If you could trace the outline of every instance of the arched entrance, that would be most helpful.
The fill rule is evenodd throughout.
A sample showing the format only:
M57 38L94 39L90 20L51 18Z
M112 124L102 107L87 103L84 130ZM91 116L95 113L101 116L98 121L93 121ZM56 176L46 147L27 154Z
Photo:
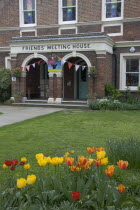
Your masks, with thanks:
M29 72L27 69L26 72L26 97L29 99L37 99L41 98L44 99L48 99L49 95L48 78L49 80L48 71L48 66L46 62L39 58L34 58L36 59L33 59L27 64L31 66L30 67ZM33 64L35 65L32 65Z
M46 58L43 56L42 55L38 57L37 55L30 55L30 56L26 58L22 65L24 68L24 72L26 72L26 97L29 99L48 99L49 95L49 79L48 70L48 66L46 62ZM29 69L25 67L29 65Z
M63 98L73 100L71 99L81 100L85 100L87 99L88 89L88 66L85 60L82 58L78 56L74 57L72 57L68 58L64 64L63 69L63 81L64 79L63 86ZM69 63L71 63L73 64L70 69L69 67Z

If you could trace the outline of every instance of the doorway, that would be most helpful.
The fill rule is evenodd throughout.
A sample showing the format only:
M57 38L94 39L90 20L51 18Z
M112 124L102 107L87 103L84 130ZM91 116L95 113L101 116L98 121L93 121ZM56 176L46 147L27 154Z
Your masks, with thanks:
M39 58L35 58L37 59L33 59L27 64L31 66L30 67L29 72L26 68L26 97L29 99L48 99L49 95L49 88L48 84L49 84L48 66L46 62Z
M64 70L64 81L63 86L64 86L63 90L64 94L64 99L73 100L73 99L78 100L85 100L87 99L88 89L88 68L86 63L82 58L78 57L72 57L71 59L70 57L64 65L63 72ZM70 69L68 63L72 63L73 64ZM76 66L79 66L78 70L77 68L76 70Z

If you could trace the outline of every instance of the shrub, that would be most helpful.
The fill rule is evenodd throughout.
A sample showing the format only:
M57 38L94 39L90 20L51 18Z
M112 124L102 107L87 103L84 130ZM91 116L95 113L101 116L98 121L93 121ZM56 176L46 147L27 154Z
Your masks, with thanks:
M10 98L11 94L11 75L10 70L5 68L1 68L0 71L0 101L2 102Z
M115 101L106 99L104 100L96 100L90 103L89 104L90 109L95 110L140 110L140 103L132 104L126 103L122 103L117 100L113 100Z
M131 139L125 140L127 141L121 140L116 139L107 141L107 152L109 159L112 163L117 161L120 160L126 159L129 163L129 168L136 169L140 169L140 141L134 138L129 138Z

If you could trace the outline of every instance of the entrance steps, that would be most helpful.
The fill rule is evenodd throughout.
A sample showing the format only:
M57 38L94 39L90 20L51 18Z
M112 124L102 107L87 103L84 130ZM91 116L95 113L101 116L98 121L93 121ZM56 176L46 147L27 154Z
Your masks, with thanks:
M52 107L58 108L73 109L89 109L88 104L87 106L87 101L73 100L74 101L70 100L63 100L61 104L51 104L49 103L48 105L47 100L43 100L39 99L41 100L25 100L25 102L23 103L13 103L14 106L24 106L39 107L49 107L54 108Z

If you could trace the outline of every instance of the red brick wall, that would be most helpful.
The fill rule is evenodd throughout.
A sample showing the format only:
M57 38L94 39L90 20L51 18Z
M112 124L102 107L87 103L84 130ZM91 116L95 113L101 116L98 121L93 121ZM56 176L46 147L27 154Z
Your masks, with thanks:
M76 29L61 29L61 34L76 34Z
M10 55L9 54L8 52L0 52L0 68L6 67L5 66L5 57Z
M9 46L8 41L13 39L11 38L14 37L21 35L18 33L21 33L17 30L13 31L14 30L8 31L9 30L5 31L0 31L0 47L4 46L8 46L8 44Z
M84 26L79 26L78 29L78 33L82 33L95 32L101 32L101 25L82 25Z
M37 36L48 35L57 35L58 33L58 28L40 28L42 29L37 29Z
M125 8L124 13L124 18L129 18L140 17L140 1L138 0L125 0L124 3L124 10Z
M106 34L111 33L120 33L121 31L121 27L119 26L106 26L105 28L104 26L104 31Z

